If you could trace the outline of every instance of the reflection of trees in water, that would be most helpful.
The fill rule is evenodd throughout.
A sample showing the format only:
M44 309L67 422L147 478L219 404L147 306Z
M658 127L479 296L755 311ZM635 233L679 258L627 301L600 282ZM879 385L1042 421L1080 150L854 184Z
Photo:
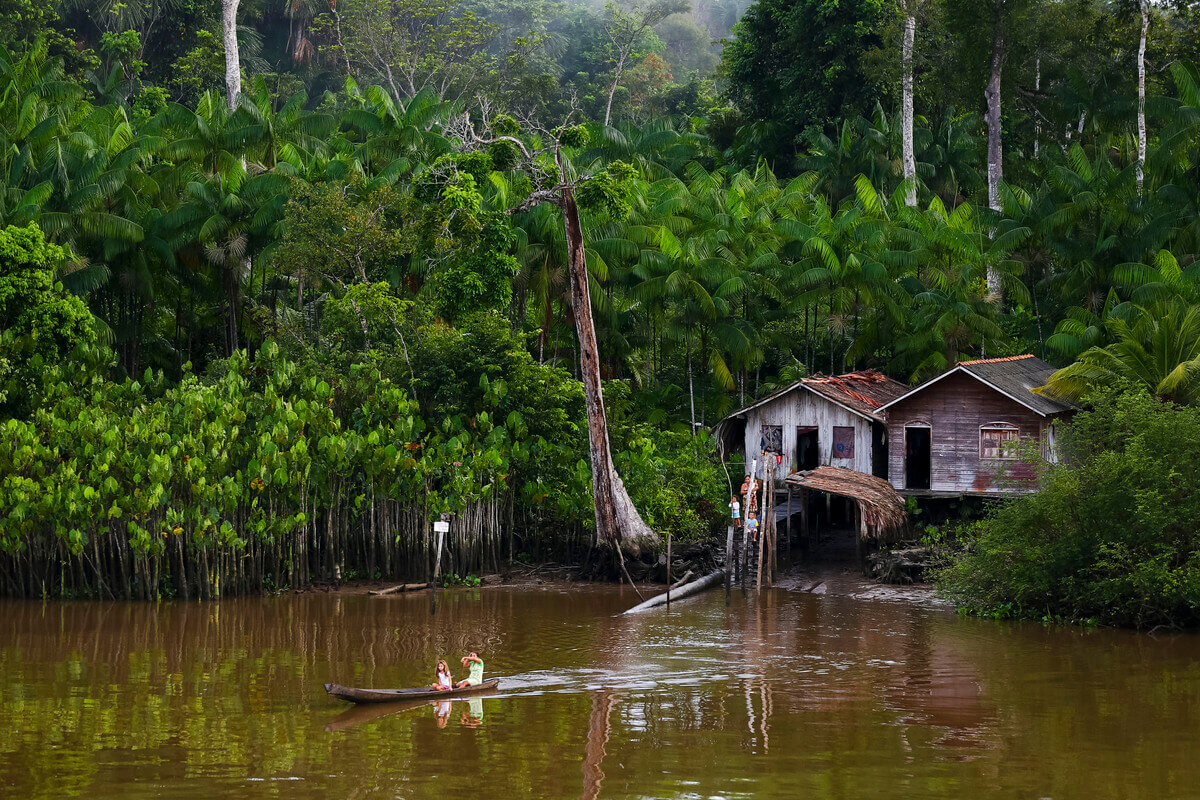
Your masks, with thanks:
M611 731L611 713L618 697L611 691L602 689L592 693L592 708L589 717L588 733L582 770L583 774L583 789L580 796L581 800L597 800L600 796L601 785L604 777L602 766Z

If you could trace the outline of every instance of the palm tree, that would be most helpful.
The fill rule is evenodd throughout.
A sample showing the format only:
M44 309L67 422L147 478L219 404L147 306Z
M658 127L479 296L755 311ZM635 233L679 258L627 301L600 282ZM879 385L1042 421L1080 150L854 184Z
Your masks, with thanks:
M892 231L897 244L883 256L889 264L901 266L909 271L901 282L912 298L912 312L905 318L906 327L897 333L895 367L915 377L942 372L968 352L983 353L988 342L999 340L1002 333L995 321L997 305L986 284L989 271L1000 278L1005 294L1019 302L1028 301L1028 292L1017 276L1021 266L1008 255L1030 235L1028 227L999 227L991 238L987 226L981 222L971 205L963 203L950 213L936 197L923 213L908 208L896 209L898 225Z
M176 240L181 248L198 248L206 262L216 269L224 311L224 351L228 356L241 346L243 283L253 284L254 259L275 222L282 217L282 207L286 194L286 179L278 174L264 173L248 178L237 168L225 173L218 173L205 178L199 176L187 184L183 203L163 220L165 225L177 232Z
M1074 363L1054 373L1042 391L1050 395L1078 401L1094 389L1117 386L1122 380L1143 386L1160 399L1188 403L1200 400L1200 307L1175 300L1140 309L1128 319L1112 317L1105 321L1113 341L1105 347L1093 347L1082 353Z
M311 112L305 109L308 99L305 92L297 91L278 110L274 109L273 96L262 76L256 76L248 92L241 93L238 111L254 126L248 133L248 138L254 145L251 151L261 167L270 170L286 164L288 174L301 174L306 165L325 150L327 140L336 126L336 120L327 114Z

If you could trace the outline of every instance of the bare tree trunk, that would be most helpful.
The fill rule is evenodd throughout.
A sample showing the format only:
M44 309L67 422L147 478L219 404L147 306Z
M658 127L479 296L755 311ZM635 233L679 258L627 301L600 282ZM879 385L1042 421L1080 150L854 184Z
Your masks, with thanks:
M690 335L685 334L686 344L686 358L688 375L689 391L690 413L691 433L695 436L696 430L695 397L691 353Z
M588 422L590 457L598 543L622 547L635 554L645 549L658 549L659 537L641 518L613 465L603 400L597 343L592 313L582 230L578 209L570 185L562 188L562 205L568 254L571 300L579 347L580 371L584 388Z
M1042 119L1040 114L1035 114L1035 128L1034 157L1036 160L1039 156L1040 150L1040 139L1042 128ZM1041 74L1041 60L1040 55L1035 58L1035 82L1034 86L1035 92L1040 92Z
M1001 78L1006 54L1001 5L1001 0L996 0L992 52L989 81L985 90L986 109L987 143L987 183L989 207L996 212L1000 210L999 184L1003 179L1001 109ZM989 265L987 277L987 286L990 294L1000 297L1001 289L998 273Z
M239 349L239 329L240 307L239 301L238 278L231 267L224 265L222 269L226 287L227 312L226 329L226 356L230 356Z
M615 68L613 79L608 92L604 122L605 127L610 124L611 114L611 110L615 91L619 83L619 81L628 52L628 50L623 50Z
M1149 0L1140 0L1141 25L1137 60L1138 82L1138 109L1137 113L1138 147L1136 166L1136 179L1138 194L1143 192L1145 159L1147 140L1145 112L1145 55L1150 17Z
M916 207L917 200L914 143L913 139L914 93L913 54L916 24L915 7L916 0L908 0L905 4L905 20L902 47L902 148L903 178L908 184L905 200L907 206Z
M337 38L338 46L342 53L347 77L351 77L351 68L348 53L343 42L340 14L337 9L336 4L336 0L331 0L330 6L335 19L335 29Z
M228 106L232 111L236 106L238 96L241 92L240 55L237 37L237 15L240 0L222 0L222 21L225 52L225 72Z

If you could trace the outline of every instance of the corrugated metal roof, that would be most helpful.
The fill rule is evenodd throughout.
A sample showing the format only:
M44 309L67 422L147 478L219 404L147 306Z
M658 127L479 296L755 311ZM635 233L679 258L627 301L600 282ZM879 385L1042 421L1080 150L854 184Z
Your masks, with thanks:
M960 372L965 372L1004 395L1043 416L1050 416L1070 410L1074 405L1032 391L1044 386L1056 368L1032 355L1016 356L968 361L961 362L951 369L911 390L908 394L916 394L924 391L948 376ZM884 409L894 404L898 399L884 403Z
M1021 403L1044 415L1051 415L1072 409L1070 404L1034 392L1033 390L1044 386L1055 371L1051 365L1032 355L990 359L961 362L958 366Z
M875 416L875 411L885 404L901 396L909 391L909 386L872 370L863 370L836 376L827 376L817 375L802 379L801 383L818 393L868 415Z
M909 386L872 370L864 370L837 376L816 375L804 378L767 395L743 408L731 413L714 426L714 430L723 423L785 395L798 388L806 388L863 416L883 422L883 417L875 413L878 408L908 392Z

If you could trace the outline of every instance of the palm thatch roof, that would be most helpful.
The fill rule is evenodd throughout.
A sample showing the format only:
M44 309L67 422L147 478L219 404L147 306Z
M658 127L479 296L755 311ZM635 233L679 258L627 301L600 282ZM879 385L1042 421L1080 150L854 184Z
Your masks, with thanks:
M827 492L852 499L857 505L862 523L859 533L863 538L872 538L879 542L891 541L901 538L907 526L907 514L904 500L886 480L842 467L822 466L814 470L793 473L785 480L790 487Z

